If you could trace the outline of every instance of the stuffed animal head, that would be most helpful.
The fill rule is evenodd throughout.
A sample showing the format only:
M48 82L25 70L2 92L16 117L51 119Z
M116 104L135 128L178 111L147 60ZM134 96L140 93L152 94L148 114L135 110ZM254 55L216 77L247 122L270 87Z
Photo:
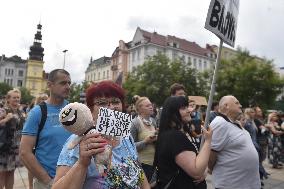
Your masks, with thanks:
M65 106L60 112L59 116L59 120L65 129L72 133L76 134L76 135L80 136L87 132L89 130L94 127L94 124L92 115L90 110L85 104L74 102L76 103L71 103Z

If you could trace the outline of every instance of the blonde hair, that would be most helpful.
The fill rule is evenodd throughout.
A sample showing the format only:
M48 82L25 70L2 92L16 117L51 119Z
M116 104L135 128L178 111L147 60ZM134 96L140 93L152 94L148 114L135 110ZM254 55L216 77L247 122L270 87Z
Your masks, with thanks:
M135 104L135 108L138 113L140 112L141 104L143 101L148 100L150 99L147 97L139 97Z
M13 92L14 93L18 93L21 97L21 91L18 89L15 88L7 92L6 97L6 104L4 105L8 106L9 104L8 99L10 99L10 98Z
M247 119L251 119L251 117L249 113L251 113L253 110L254 112L256 111L252 108L246 108L244 112L245 118Z
M38 95L37 96L35 100L35 105L36 105L45 100L47 100L48 96L46 93L42 93Z

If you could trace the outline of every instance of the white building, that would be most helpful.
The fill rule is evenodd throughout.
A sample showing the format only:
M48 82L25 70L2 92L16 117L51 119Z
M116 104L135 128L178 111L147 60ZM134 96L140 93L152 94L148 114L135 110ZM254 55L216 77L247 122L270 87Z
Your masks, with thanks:
M111 66L111 58L109 57L104 57L106 56L102 57L93 61L91 57L91 59L90 63L86 71L85 72L85 80L89 82L99 82L105 80L110 80L112 79Z
M5 57L5 55L1 55L3 56L0 56L0 82L3 82L8 84L12 87L15 88L19 88L25 86L26 73L27 65L27 61L22 59L20 58L22 57L16 56L17 55L7 58L9 57Z
M129 48L129 58L128 71L131 72L133 68L144 63L144 62L148 56L152 56L160 52L165 54L171 60L181 58L183 61L192 63L192 67L196 68L199 71L203 71L209 69L214 65L216 54L212 51L208 49L200 47L199 45L194 42L187 41L187 40L168 35L166 36L161 35L156 32L151 33L143 30L138 27Z

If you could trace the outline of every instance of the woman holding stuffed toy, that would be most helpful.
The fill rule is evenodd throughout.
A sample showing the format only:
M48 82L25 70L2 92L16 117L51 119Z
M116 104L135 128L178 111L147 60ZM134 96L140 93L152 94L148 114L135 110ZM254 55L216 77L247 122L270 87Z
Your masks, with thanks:
M210 127L207 130L202 127L204 137L205 141L200 151L199 150L197 145L194 141L188 124L191 118L190 115L190 111L188 108L188 98L181 96L173 96L168 98L167 98L163 106L161 117L154 161L154 164L157 168L157 188L164 188L185 189L189 188L193 189L206 189L206 184L204 175L209 160L210 150L210 146L212 134Z
M120 188L129 188L133 189L144 188L149 188L149 185L142 169L138 161L138 157L134 141L131 137L125 137L114 140L110 140L98 133L92 133L83 136L79 144L73 149L68 149L68 144L78 136L72 135L67 141L63 148L58 160L56 174L52 188L53 189L80 189L78 188L88 189L99 188L97 189ZM98 117L99 108L102 107L122 112L124 105L124 92L121 87L110 81L104 81L97 84L92 84L87 90L86 97L87 106L90 108L93 118L95 124ZM103 171L97 167L96 161L101 154L105 153L110 143L112 147L111 152L108 158L109 162Z

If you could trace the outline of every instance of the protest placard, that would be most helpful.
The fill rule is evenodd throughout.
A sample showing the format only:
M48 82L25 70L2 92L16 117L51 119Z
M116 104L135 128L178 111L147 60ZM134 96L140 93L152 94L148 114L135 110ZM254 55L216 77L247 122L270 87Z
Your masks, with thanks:
M239 8L239 0L211 0L211 1L207 15L205 26L205 28L212 32L216 35L226 43L231 46L234 47L235 43L237 24Z
M99 111L98 117L96 125L96 132L106 135L117 137L125 137L130 135L130 131L131 123L132 119L130 114L128 114L116 111L101 107Z

